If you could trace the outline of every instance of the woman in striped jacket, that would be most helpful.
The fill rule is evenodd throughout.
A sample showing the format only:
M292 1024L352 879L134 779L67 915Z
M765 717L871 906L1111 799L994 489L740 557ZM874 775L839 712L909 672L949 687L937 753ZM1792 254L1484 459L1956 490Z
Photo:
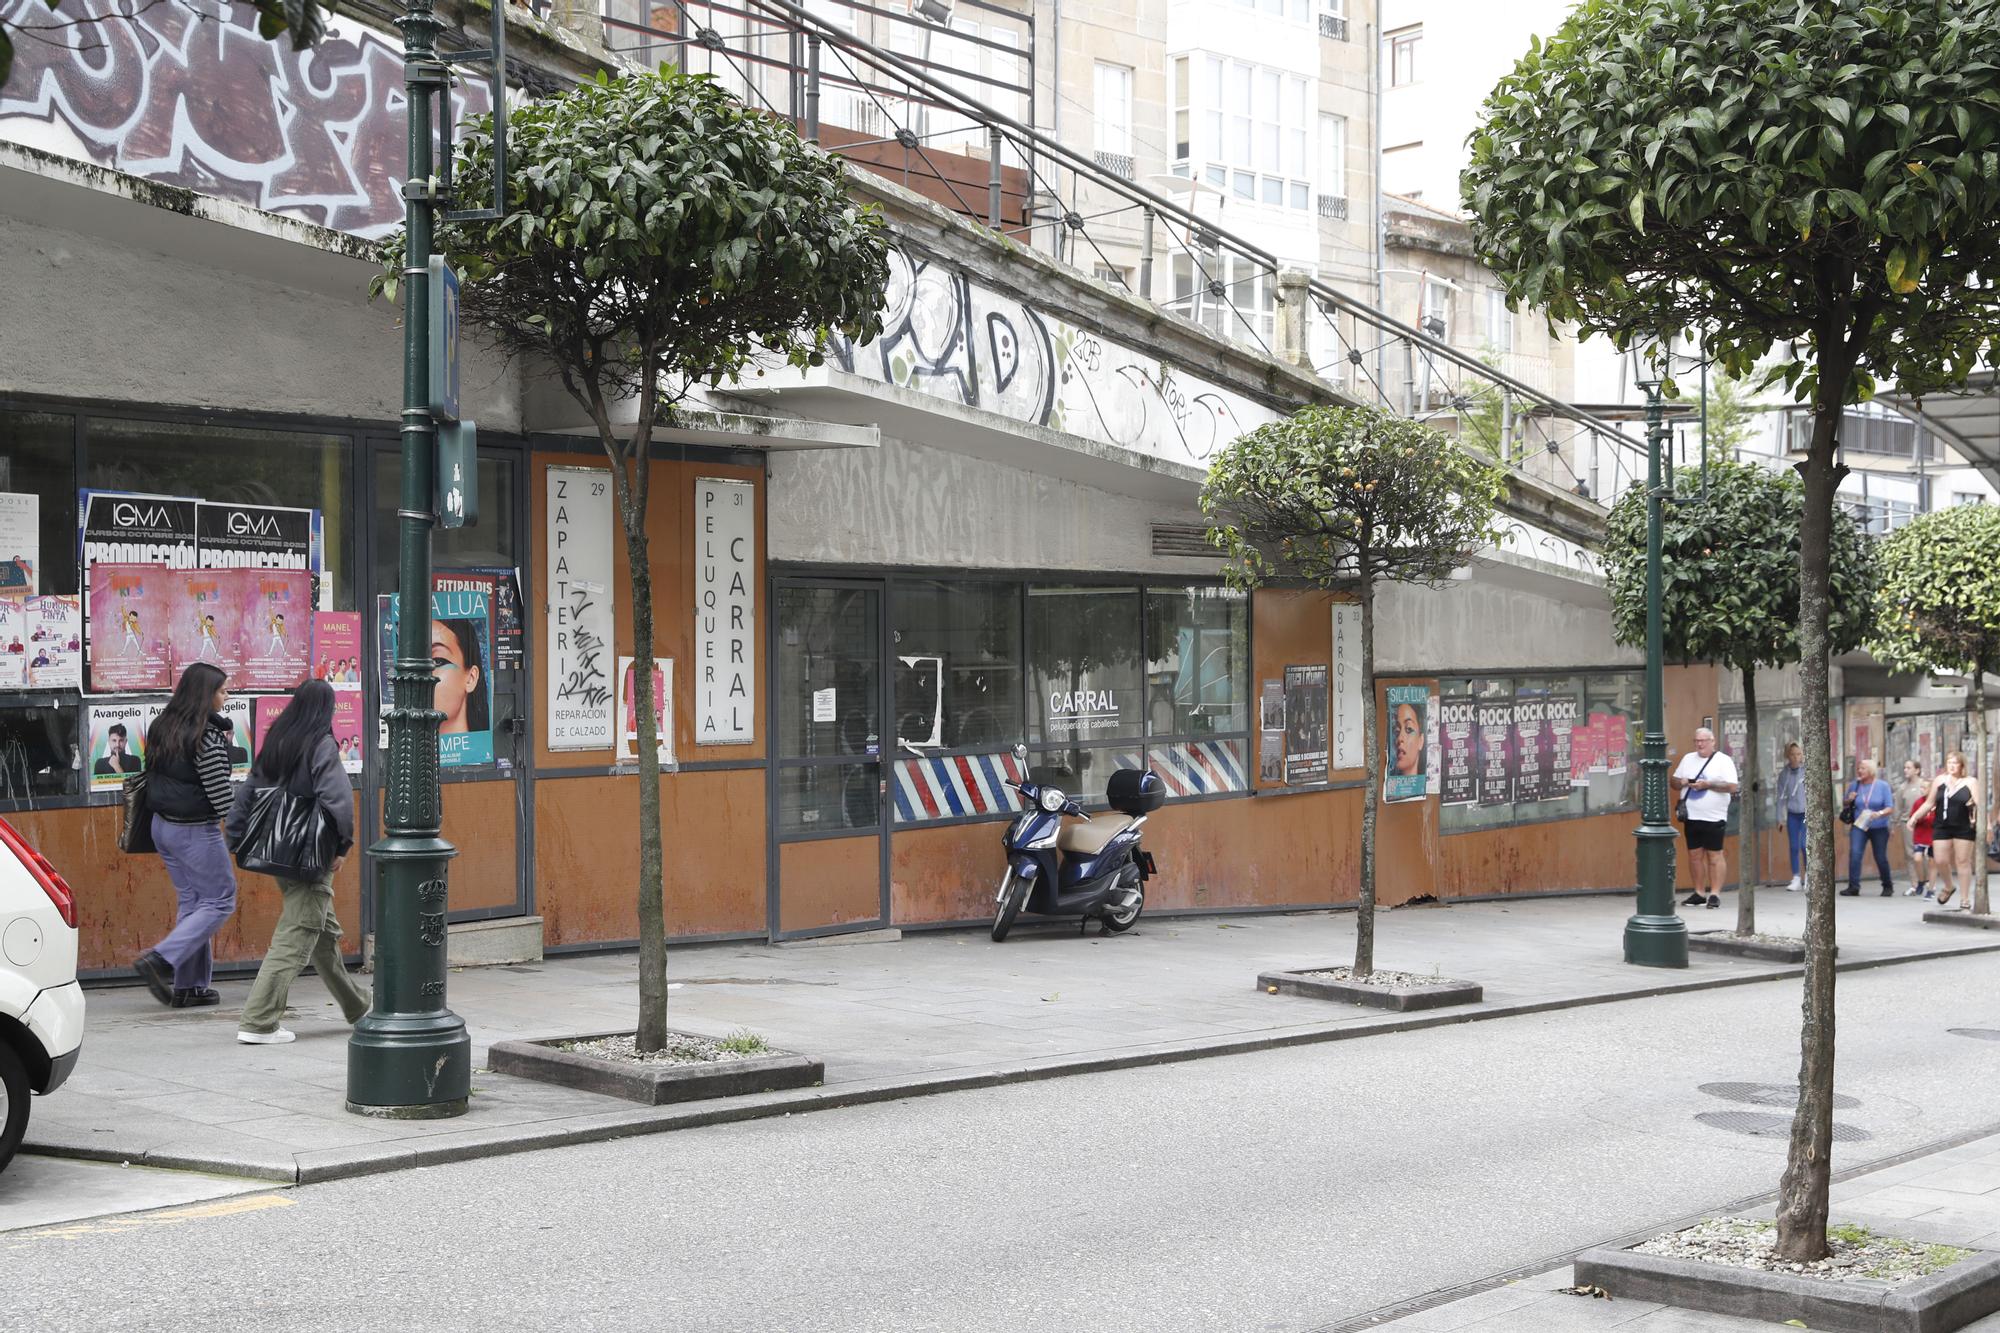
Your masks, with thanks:
M230 808L232 724L222 713L228 696L227 679L220 667L198 661L185 669L169 702L149 728L146 754L147 796L153 813L152 836L179 897L174 930L136 960L133 968L157 1000L174 1008L208 1006L220 1002L212 982L211 940L233 913L237 897L234 871L220 825Z

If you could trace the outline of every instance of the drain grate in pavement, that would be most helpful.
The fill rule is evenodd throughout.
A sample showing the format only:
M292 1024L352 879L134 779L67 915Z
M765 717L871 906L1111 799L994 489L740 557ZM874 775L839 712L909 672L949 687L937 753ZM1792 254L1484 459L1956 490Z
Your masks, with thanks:
M1700 1091L1715 1098L1754 1105L1795 1108L1798 1096L1798 1086L1748 1082L1714 1082L1698 1086ZM1858 1099L1847 1095L1835 1093L1832 1099L1833 1109L1851 1109L1860 1105Z
M1748 1111L1709 1111L1696 1114L1694 1118L1705 1125L1731 1132L1760 1137L1783 1138L1790 1134L1791 1117L1771 1113ZM1870 1133L1855 1126L1836 1122L1831 1129L1834 1142L1858 1142L1873 1138Z
M1976 1039L1992 1041L2000 1041L2000 1029L1966 1028L1947 1029L1950 1034Z

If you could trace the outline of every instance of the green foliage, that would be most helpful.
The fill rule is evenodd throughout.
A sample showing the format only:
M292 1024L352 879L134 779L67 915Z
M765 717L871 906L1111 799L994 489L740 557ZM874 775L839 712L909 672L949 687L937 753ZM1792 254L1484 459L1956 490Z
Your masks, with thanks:
M1711 458L1734 459L1736 450L1747 444L1753 432L1754 411L1743 382L1725 373L1711 377L1706 398L1706 431Z
M1821 371L1836 402L1866 398L1877 376L1915 392L1962 382L1994 339L1995 273L2000 265L2000 55L2000 0L1590 0L1546 43L1537 42L1488 98L1461 187L1482 255L1515 300L1628 348L1696 329L1727 372L1746 377L1777 344L1799 342L1799 356L1779 360L1773 373L1802 401L1816 401Z
M741 1056L749 1056L767 1052L771 1049L766 1039L760 1035L746 1029L740 1029L726 1036L715 1040L715 1044L720 1050Z
M1200 502L1211 523L1209 538L1225 555L1225 576L1234 587L1249 588L1275 580L1297 580L1315 588L1356 588L1365 564L1370 580L1438 585L1493 539L1493 515L1505 485L1503 471L1470 455L1447 435L1378 409L1312 406L1237 438L1213 462Z
M327 10L314 0L248 0L259 15L258 32L265 40L272 40L289 32L294 50L303 50L313 45L325 34ZM88 28L99 23L129 21L124 13L69 19L58 18L30 24L16 23L16 31L31 30L45 27ZM4 87L10 75L15 46L5 23L0 23L0 87ZM62 0L43 0L48 9L60 15ZM35 37L30 40L52 40L48 37Z
M1799 659L1800 531L1804 489L1796 473L1719 459L1710 462L1708 496L1703 500L1698 468L1676 470L1674 500L1663 508L1662 612L1664 649L1671 659L1720 663L1737 670L1789 664ZM1628 488L1609 512L1603 557L1613 608L1613 632L1620 643L1644 645L1646 624L1647 513L1644 487ZM1838 655L1858 648L1873 630L1878 559L1867 538L1847 514L1835 512L1830 542L1830 650Z
M888 246L880 217L849 198L840 162L806 143L785 123L747 109L707 78L665 70L614 80L604 77L510 114L505 216L497 220L440 224L436 245L462 277L464 316L491 329L508 349L549 357L580 400L654 389L670 402L692 384L734 378L765 353L797 365L818 364L832 328L859 342L878 334ZM491 198L491 121L482 118L460 140L455 175L463 199ZM404 250L400 233L390 244L376 291L394 296Z
M1882 541L1878 551L1883 576L1877 598L1877 627L1869 649L1879 658L1900 669L1968 673L1981 664L1990 669L2000 661L2000 507L1964 505L1920 515Z

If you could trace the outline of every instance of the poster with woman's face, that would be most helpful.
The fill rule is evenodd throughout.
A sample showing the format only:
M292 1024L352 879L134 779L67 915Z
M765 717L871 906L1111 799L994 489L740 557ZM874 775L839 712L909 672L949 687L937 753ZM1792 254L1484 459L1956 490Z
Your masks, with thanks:
M1392 802L1420 799L1428 795L1428 689L1423 686L1388 686L1385 691L1389 741L1385 747L1384 798Z

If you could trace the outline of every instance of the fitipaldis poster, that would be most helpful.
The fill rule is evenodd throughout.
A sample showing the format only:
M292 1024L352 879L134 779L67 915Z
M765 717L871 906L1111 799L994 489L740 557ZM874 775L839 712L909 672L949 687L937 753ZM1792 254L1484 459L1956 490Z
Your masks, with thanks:
M230 571L239 581L240 665L232 687L247 691L292 689L306 677L310 661L313 621L312 574L304 570L247 569Z

